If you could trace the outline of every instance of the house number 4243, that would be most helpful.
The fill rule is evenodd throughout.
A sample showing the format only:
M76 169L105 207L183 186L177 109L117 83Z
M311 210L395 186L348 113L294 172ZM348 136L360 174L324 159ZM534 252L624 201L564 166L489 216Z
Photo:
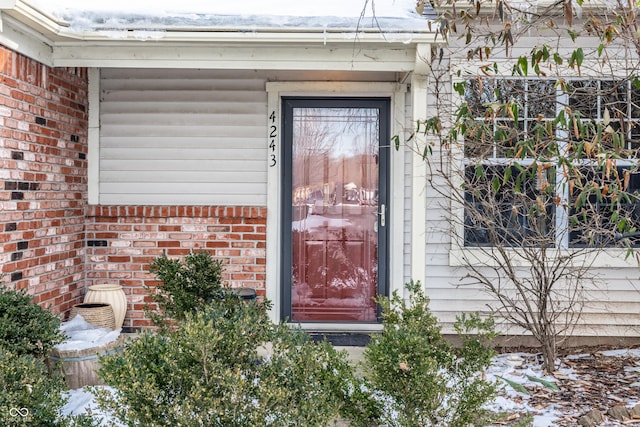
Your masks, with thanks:
M278 129L276 123L276 115L275 111L272 111L269 117L269 132L268 136L269 142L269 167L275 167L277 163L276 152L276 143L277 133Z

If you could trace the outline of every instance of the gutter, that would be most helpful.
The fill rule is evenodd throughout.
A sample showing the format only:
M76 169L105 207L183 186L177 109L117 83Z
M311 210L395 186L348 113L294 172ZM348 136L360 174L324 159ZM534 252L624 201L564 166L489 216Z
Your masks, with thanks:
M395 31L383 31L373 28L360 28L357 32L352 28L333 28L293 27L281 28L263 26L247 28L244 32L228 26L212 27L203 26L189 27L185 26L118 29L108 30L79 31L71 29L70 23L56 18L22 0L0 0L0 16L7 22L12 22L10 18L38 33L40 41L53 47L114 42L119 44L137 42L172 43L186 42L191 43L238 43L317 44L351 43L370 44L408 44L433 43L437 36L435 32L428 30L428 20L424 21L424 31L405 30Z

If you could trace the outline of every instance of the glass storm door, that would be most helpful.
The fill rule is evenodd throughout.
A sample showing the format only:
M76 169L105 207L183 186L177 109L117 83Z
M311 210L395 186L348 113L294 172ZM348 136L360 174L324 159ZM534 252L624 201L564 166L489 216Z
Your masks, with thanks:
M296 322L376 322L378 318L377 306L373 298L382 293L386 293L387 225L388 220L387 183L389 127L389 99L284 98L284 167L283 228L284 251L283 255L284 289L283 317Z

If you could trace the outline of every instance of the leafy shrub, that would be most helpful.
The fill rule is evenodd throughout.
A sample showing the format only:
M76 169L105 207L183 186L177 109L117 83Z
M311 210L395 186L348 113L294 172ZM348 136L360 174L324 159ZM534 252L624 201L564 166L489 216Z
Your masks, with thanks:
M489 366L494 352L486 343L495 336L492 320L482 321L477 315L459 317L455 325L462 341L460 349L456 350L442 337L438 321L431 313L428 307L429 300L422 291L419 282L407 284L409 298L408 303L396 293L390 298L380 298L384 325L382 333L373 337L365 352L366 378L348 398L358 404L352 406L350 417L354 420L354 425L371 425L371 422L392 426L436 426L445 425L451 427L473 425L477 426L487 422L482 406L495 395L495 386L483 380L481 372Z
M30 354L24 354L18 355L0 347L0 386L3 391L0 395L0 424L4 426L39 426L84 427L96 425L88 416L61 416L60 411L66 400L64 393L66 386L62 377L51 377L46 366L43 361Z
M324 426L337 414L342 403L343 380L352 371L345 354L336 352L328 343L315 344L308 336L285 325L273 325L267 315L268 304L255 301L245 303L223 298L200 310L189 314L172 330L161 330L157 333L145 333L129 344L124 352L103 359L99 373L106 383L116 389L115 394L98 392L100 405L126 425L162 426L169 425L192 426L217 426L290 425ZM266 342L272 343L272 352L267 358L261 358L257 349Z
M281 324L276 326L272 335L273 355L262 365L259 373L262 383L258 391L261 401L265 402L268 408L267 419L275 426L325 426L339 414L344 414L345 396L348 384L354 380L354 369L348 362L346 352L337 352L328 341L313 342L307 333L299 330L293 330L287 325Z
M9 349L12 353L17 355L30 354L41 358L47 355L52 347L65 339L59 329L60 325L60 320L48 311L33 303L31 297L23 291L15 291L0 286L0 348Z
M84 427L96 425L88 416L60 416L60 410L66 402L65 394L66 386L62 375L52 375L49 367L45 364L46 356L53 347L65 339L60 330L60 320L48 311L33 303L31 297L23 291L15 291L0 287L0 390L0 426L43 426Z
M40 360L29 354L18 355L10 352L6 349L0 349L0 385L3 391L0 395L0 416L1 424L6 426L29 425L49 425L56 421L59 408L64 404L62 393L65 386L62 380L49 377L46 365ZM23 416L15 413L16 410L24 411Z
M189 253L183 260L169 258L164 254L154 260L150 267L150 272L154 274L161 282L151 294L153 300L157 305L158 309L154 311L147 309L147 316L158 326L163 326L167 318L177 320L184 320L187 314L205 307L210 301L225 297L225 290L222 283L223 263L219 260L214 260L207 251Z

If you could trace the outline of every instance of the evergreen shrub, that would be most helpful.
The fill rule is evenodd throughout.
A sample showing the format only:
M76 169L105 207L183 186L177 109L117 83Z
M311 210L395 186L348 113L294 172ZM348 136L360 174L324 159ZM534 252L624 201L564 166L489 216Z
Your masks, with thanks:
M32 298L23 291L13 290L0 286L0 348L6 348L16 355L30 354L43 359L55 345L63 341L64 337L60 330L60 320L48 311L33 303Z
M164 426L168 425L185 426L325 426L337 416L343 403L343 381L353 373L345 354L337 352L329 343L315 343L305 334L283 325L273 325L267 315L268 304L255 300L244 303L238 299L225 298L213 301L206 307L190 313L175 328L144 333L128 345L123 353L109 356L102 360L99 374L116 393L98 392L100 405L124 425ZM270 348L266 353L258 351L266 345Z
M85 416L63 416L59 414L66 401L66 385L62 376L53 375L45 362L49 352L55 345L63 341L64 337L59 328L60 320L48 311L36 305L24 291L17 291L0 287L0 390L0 426L44 426L77 427L94 425L92 420Z
M209 253L204 251L190 253L182 259L173 259L164 254L154 260L150 267L150 272L154 274L160 282L158 286L153 289L148 288L151 294L151 298L158 308L154 309L147 308L147 316L158 326L166 326L167 322L173 320L178 321L185 320L187 314L204 308L213 300L224 298L226 293L223 284L222 276L224 265L222 261L213 259Z
M495 396L495 385L484 380L482 372L488 368L495 353L489 343L495 336L492 319L482 320L478 315L462 316L457 319L455 327L461 339L461 348L454 348L442 335L438 320L429 310L429 300L422 290L419 282L407 283L408 301L394 292L392 298L378 298L382 309L383 331L378 335L374 335L365 352L365 375L360 383L355 384L347 398L353 403L347 406L353 425L369 426L377 425L411 427L436 426L458 427L487 425L490 413L481 408Z

